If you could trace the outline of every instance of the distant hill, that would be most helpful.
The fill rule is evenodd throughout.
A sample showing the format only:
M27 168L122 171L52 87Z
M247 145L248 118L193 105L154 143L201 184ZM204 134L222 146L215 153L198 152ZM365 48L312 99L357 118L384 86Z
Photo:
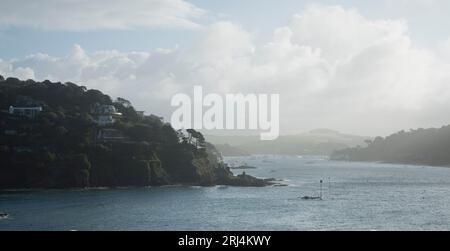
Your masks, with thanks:
M335 151L331 157L336 160L365 161L379 161L393 163L418 164L425 165L450 165L450 125L439 128L419 129L407 131L401 131L384 138L382 137L377 137L372 141L367 141L366 147L354 147Z
M298 155L329 155L335 151L338 150L359 145L363 145L365 140L369 139L369 137L360 136L348 134L344 134L330 129L316 129L309 132L295 135L284 135L273 141L261 141L258 136L226 136L206 135L207 140L217 146L219 151L223 150L222 154L225 156L234 155L238 153L243 154L275 154ZM224 148L219 146L229 145Z

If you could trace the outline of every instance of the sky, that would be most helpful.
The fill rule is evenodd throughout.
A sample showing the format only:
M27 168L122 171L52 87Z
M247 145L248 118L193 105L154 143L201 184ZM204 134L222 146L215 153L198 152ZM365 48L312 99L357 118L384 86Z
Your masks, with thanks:
M282 134L298 133L318 128L330 128L344 132L370 136L390 134L403 129L425 127L439 127L450 123L450 0L382 0L378 1L344 0L340 1L256 0L126 0L0 0L0 75L25 79L69 81L100 90L114 97L130 99L137 109L160 115L168 120L174 108L170 106L170 98L178 92L191 93L194 85L202 85L205 93L280 93L280 126Z

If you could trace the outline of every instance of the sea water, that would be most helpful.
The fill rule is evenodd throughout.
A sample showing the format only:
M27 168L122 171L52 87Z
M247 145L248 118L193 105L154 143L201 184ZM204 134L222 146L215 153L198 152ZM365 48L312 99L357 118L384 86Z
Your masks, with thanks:
M6 212L10 216L0 220L0 230L450 230L450 168L372 163L329 161L326 157L310 156L262 156L234 157L226 158L226 162L236 166L244 164L257 167L256 169L239 170L233 169L236 174L243 172L262 178L275 178L287 186L273 186L260 188L219 186L207 187L173 186L159 187L111 189L41 190L0 191L0 212ZM301 200L302 196L319 196L322 189L322 200Z

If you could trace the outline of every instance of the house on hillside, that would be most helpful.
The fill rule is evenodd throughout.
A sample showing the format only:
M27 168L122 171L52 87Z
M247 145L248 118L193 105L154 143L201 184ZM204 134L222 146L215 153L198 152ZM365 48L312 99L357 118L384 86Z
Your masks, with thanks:
M145 116L145 111L136 111L136 113L140 119L143 119Z
M110 115L98 115L97 119L95 121L98 125L103 126L113 125L115 123L115 119Z
M114 119L117 117L121 116L122 114L117 112L117 111L113 105L107 105L97 104L99 103L95 104L92 110L92 113L97 116L96 117L95 122L100 126L109 126L114 124L116 120Z
M108 128L104 128L97 131L96 140L99 141L105 142L108 141L122 141L127 139L119 130Z
M18 131L14 129L5 129L4 131L4 135L10 136L14 136L18 134Z
M43 111L43 110L42 106L23 107L11 106L9 108L9 113L14 115L30 119L35 119L38 115L39 113Z

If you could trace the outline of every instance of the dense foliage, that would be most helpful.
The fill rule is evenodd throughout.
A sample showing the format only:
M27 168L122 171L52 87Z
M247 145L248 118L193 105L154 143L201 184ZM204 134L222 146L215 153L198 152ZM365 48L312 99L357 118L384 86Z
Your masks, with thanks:
M235 182L237 178L233 176L226 165L222 163L220 155L211 144L205 142L203 135L195 130L176 131L159 117L153 115L145 116L138 114L130 102L122 98L113 99L97 90L89 90L85 87L70 83L53 83L49 81L37 82L30 80L24 81L14 78L3 79L0 75L0 188L19 188L35 187L54 188L100 186L141 186L171 184L175 183L209 185ZM112 105L120 115L112 125L101 126L96 123L96 115L92 109L97 105ZM8 109L11 105L18 106L40 106L44 108L35 119L29 119L8 113ZM98 138L103 129L116 134L116 138L110 139Z
M359 147L349 148L335 152L332 156L333 159L339 159L355 161L380 161L394 163L423 164L428 165L450 165L450 126L445 126L441 128L436 128L411 130L408 132L402 131L384 138L378 136L373 140L366 140L367 147Z

